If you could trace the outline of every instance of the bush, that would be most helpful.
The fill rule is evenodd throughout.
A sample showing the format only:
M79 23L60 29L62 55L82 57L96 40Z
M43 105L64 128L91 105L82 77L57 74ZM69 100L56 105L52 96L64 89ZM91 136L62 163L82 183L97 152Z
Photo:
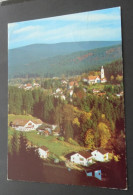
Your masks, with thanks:
M58 137L58 140L63 141L64 141L64 137Z
M71 138L69 138L68 141L70 144L77 145L78 146L79 145L76 141Z

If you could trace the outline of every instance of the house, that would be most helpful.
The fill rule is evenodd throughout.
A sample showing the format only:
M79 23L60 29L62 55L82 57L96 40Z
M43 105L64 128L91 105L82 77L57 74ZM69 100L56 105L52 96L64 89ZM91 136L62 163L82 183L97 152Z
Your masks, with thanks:
M42 129L38 130L38 133L37 134L48 136L50 135L50 132L47 130L40 130Z
M49 154L49 149L47 147L43 146L42 146L38 148L38 152L40 157L44 159L48 158Z
M69 82L69 89L71 89L75 86L78 87L79 85L77 81L73 81Z
M102 92L97 94L99 95L97 96L102 96L106 95L106 92Z
M101 78L101 83L106 83L107 81L106 77L105 79L104 77L102 80Z
M72 98L73 92L73 90L70 90L69 93Z
M97 161L104 162L109 160L109 152L107 150L103 149L99 149L97 150L93 150L95 151L91 152L93 159Z
M32 89L32 84L28 83L29 84L25 84L24 87L25 90L28 90Z
M57 88L56 91L56 93L61 93L61 89L59 88Z
M53 133L51 132L54 132L57 127L57 125L52 125L45 123L44 123L38 127L37 130L40 134L44 134L48 136L49 135Z
M88 79L87 78L83 78L82 80L83 82L88 83Z
M36 83L33 83L33 87L40 87L40 84Z
M101 91L97 89L93 89L93 94L96 94L100 92Z
M41 125L42 125L43 122L39 119L30 120L20 119L16 119L12 122L12 126L15 130L24 131L30 131L35 130Z
M101 83L101 80L99 76L88 76L88 84L92 84Z
M118 97L119 97L123 96L123 91L118 94L115 95Z
M66 100L66 99L65 95L61 95L61 100Z
M62 85L67 85L67 81L65 80L63 80L61 81Z
M70 160L71 162L85 166L88 166L90 164L88 163L93 163L93 159L91 153L87 151L81 151L79 152L74 154L70 156Z

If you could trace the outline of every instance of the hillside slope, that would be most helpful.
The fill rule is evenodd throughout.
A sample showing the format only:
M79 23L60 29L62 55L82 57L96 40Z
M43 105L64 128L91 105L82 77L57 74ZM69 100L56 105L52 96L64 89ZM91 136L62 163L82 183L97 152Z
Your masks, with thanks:
M16 77L23 77L28 74L32 76L43 76L47 77L60 76L63 74L68 75L74 75L79 74L86 71L94 69L100 66L118 59L122 58L122 52L121 45L118 45L100 48L96 49L88 50L82 50L74 52L74 47L69 50L67 47L61 52L61 47L58 51L51 53L53 52L49 50L51 46L47 46L47 52L44 50L43 52L43 45L37 45L39 46L37 48L33 47L32 50L30 46L25 47L27 48L21 48L17 50L13 50L14 53L12 55L9 50L9 78ZM72 53L64 55L63 53L71 52ZM29 54L28 53L29 47L31 50ZM44 54L44 57L40 57L43 56Z

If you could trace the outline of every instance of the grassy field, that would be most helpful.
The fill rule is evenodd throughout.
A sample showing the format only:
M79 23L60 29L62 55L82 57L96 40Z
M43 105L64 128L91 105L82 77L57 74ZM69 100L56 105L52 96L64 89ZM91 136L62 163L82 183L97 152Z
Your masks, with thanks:
M103 90L105 86L105 84L101 84L100 83L96 84L90 85L88 87L89 90L95 89L99 90Z
M83 147L70 144L67 142L63 141L59 141L56 137L51 135L51 136L46 137L45 135L41 135L37 134L37 131L32 131L28 132L25 132L24 135L25 135L31 144L38 146L46 146L49 150L51 154L52 155L58 158L63 159L64 156L69 153L78 151L85 150L85 148ZM8 118L8 124L16 118L30 119L35 118L30 116L14 115L9 115ZM10 127L8 129L8 142L10 146L10 141L15 131L18 135L19 134L19 130L18 132Z

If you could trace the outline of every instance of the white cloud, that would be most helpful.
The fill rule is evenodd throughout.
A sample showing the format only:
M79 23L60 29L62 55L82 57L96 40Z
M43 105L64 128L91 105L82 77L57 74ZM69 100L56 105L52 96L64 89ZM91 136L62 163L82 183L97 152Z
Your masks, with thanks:
M27 33L33 31L41 30L42 27L40 26L35 25L37 26L28 26L18 29L13 32L14 34Z
M87 12L62 16L55 17L31 21L17 23L13 23L8 25L9 45L13 45L13 47L27 44L38 43L53 43L71 41L89 41L93 40L97 41L104 40L120 40L121 38L120 14L120 13L117 8L117 12L116 13L115 9L110 9L110 11L107 10L103 12L97 11Z

